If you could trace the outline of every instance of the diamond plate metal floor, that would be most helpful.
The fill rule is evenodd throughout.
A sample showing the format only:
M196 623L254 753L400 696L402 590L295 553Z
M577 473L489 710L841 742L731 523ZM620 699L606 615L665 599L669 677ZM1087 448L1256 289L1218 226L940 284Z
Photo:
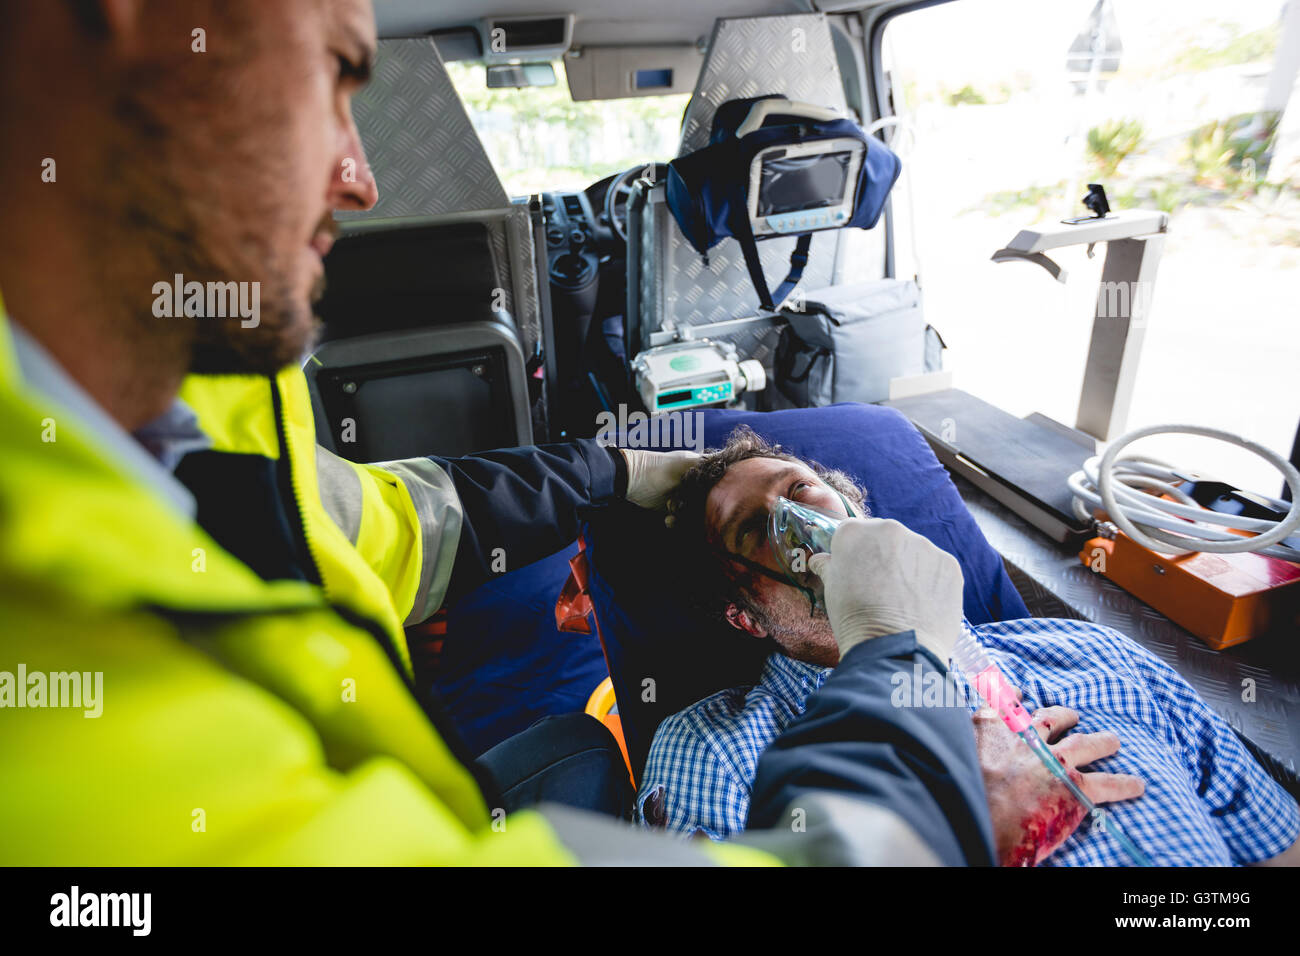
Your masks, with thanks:
M954 482L984 534L1006 561L1063 603L1079 617L1120 630L1175 668L1234 729L1279 764L1294 779L1300 772L1300 635L1257 639L1224 651L1213 651L1192 634L1081 563L1076 550L1049 539L1022 518L960 476L953 475ZM1049 605L1040 610L1027 598L1032 613L1043 616L1054 609ZM1254 684L1254 700L1243 700L1251 680Z

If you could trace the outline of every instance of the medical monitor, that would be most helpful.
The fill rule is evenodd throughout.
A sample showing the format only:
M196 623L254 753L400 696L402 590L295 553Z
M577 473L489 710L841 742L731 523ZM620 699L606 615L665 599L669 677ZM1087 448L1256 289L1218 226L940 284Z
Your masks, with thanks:
M813 142L769 147L759 152L752 161L749 195L749 215L756 236L795 234L846 226L853 216L857 185L866 148L861 141L846 137Z

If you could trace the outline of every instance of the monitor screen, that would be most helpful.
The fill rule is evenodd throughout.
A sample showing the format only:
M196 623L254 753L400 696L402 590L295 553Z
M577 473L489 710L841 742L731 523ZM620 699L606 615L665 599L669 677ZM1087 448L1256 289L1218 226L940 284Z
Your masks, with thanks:
M770 159L763 163L756 211L758 216L763 217L839 205L843 201L851 157L850 151L837 152L789 158Z

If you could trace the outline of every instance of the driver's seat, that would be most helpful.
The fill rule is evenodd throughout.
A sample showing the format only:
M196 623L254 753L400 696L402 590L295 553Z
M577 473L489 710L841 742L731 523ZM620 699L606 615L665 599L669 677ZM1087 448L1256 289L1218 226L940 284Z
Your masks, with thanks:
M628 298L624 343L628 360L644 349L669 341L674 331L690 328L693 335L733 343L742 357L759 359L770 373L779 320L758 314L758 299L738 242L727 238L709 252L708 266L685 238L666 206L664 183L638 182L628 205ZM731 99L772 93L849 112L828 18L821 14L717 20L694 95L687 108L678 156L687 154L707 145L716 107ZM846 265L849 243L863 241L838 230L815 233L801 288L814 291L837 283L850 271ZM788 271L795 238L779 238L759 243L760 257L772 284ZM876 278L855 269L849 278ZM795 49L794 35L804 38L802 47Z

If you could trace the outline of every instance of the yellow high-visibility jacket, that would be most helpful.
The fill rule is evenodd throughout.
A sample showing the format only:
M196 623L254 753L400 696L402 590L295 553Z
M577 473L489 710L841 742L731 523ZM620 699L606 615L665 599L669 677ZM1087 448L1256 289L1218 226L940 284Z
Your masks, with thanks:
M402 623L420 620L440 605L459 534L459 506L446 476L419 465L357 466L317 451L304 377L294 368L275 377L195 378L183 390L217 450L289 459L299 524L321 582L263 579L123 469L65 411L23 386L0 306L0 821L0 864L560 864L577 862L611 822L525 812L504 819L486 806L480 788L412 693ZM101 690L95 709L45 706L71 694L73 674ZM717 860L769 862L771 857L742 847L714 847L704 851ZM669 842L648 838L632 842L653 859Z

